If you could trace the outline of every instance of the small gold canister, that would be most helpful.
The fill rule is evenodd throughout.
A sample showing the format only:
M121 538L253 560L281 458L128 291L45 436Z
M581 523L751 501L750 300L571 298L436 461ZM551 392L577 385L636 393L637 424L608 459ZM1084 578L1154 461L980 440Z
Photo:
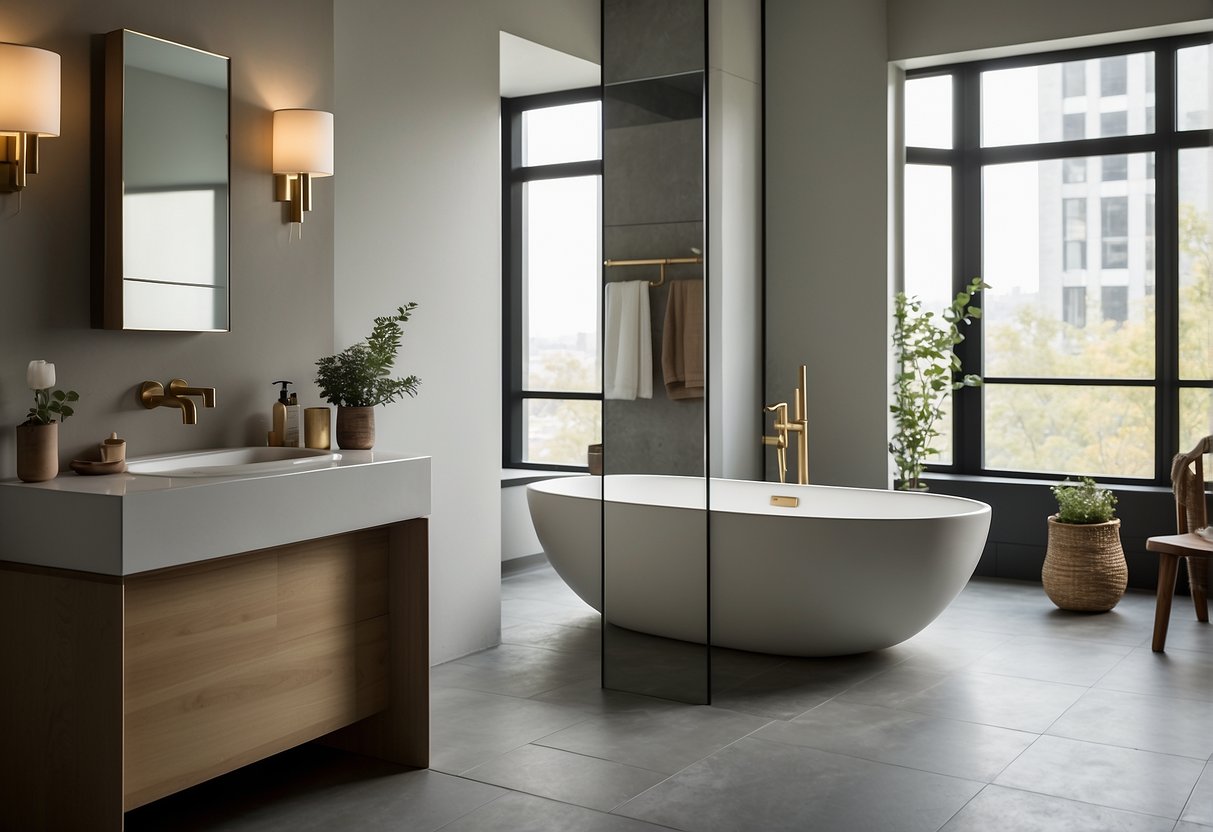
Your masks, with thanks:
M306 448L313 449L330 450L331 446L330 435L330 426L331 412L329 407L305 407L304 416L304 440Z

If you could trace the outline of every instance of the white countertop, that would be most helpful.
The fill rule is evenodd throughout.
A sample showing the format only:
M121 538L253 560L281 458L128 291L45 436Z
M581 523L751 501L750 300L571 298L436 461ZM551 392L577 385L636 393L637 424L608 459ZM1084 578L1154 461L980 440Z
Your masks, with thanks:
M0 560L111 575L128 575L427 516L430 511L430 457L409 457L384 451L341 451L342 457L322 467L249 476L205 477L173 477L142 475L83 476L68 472L44 483L0 480Z

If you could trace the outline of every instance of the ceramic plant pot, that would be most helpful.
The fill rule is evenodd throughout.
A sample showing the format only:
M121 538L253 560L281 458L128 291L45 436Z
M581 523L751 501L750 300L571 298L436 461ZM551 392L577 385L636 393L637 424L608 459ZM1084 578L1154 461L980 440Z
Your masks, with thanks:
M339 406L337 412L335 436L339 448L346 450L368 450L373 447L375 439L374 407L355 407Z
M1048 545L1042 571L1042 583L1049 598L1061 609L1085 612L1104 612L1112 609L1124 594L1127 583L1127 567L1119 535L1120 519L1114 519L1105 523L1085 524L1060 523L1052 515L1048 520Z
M54 479L58 473L58 421L47 424L23 424L16 427L16 453L17 475L23 482L40 482Z

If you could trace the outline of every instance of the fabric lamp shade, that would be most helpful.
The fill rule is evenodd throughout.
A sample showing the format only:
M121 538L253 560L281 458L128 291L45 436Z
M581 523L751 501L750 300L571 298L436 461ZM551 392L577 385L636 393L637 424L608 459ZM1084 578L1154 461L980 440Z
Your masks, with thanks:
M61 61L57 53L37 48L0 42L0 132L24 133L53 138L60 134L61 95L60 91Z
M329 112L304 109L276 110L273 115L273 172L283 174L305 173L317 177L334 175L333 115Z

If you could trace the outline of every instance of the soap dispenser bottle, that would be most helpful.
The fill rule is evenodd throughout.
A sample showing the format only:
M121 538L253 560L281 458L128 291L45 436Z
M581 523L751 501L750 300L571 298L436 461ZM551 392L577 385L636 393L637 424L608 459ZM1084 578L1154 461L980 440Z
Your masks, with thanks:
M270 444L289 447L300 447L302 437L301 422L301 409L297 402L297 396L287 388L294 382L283 380L272 382L281 386L278 399L273 405L272 416L272 430L270 434Z

